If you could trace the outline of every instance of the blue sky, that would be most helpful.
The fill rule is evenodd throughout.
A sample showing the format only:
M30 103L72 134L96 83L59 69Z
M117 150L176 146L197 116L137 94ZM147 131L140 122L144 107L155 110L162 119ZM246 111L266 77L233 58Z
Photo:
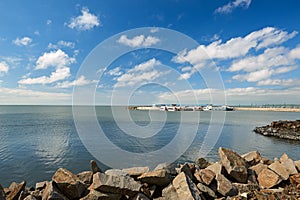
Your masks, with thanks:
M191 94L197 97L196 103L202 104L211 103L210 92L220 90L220 88L210 88L200 72L212 64L221 76L227 104L243 104L290 103L299 104L300 94L300 30L299 15L300 2L295 0L280 1L262 0L184 0L146 1L142 0L122 1L45 1L31 0L25 1L1 0L0 8L0 104L72 104L73 86L82 87L86 90L93 89L94 84L95 102L99 104L111 104L113 96L118 95L118 104L146 104L175 102L179 98L181 103L190 104ZM106 67L101 76L90 78L79 73L82 63L96 46L117 34L115 45L133 48L132 52L122 55ZM193 48L184 48L176 54L153 48L164 40L163 28L170 29L187 35L199 44ZM149 32L127 35L125 31L143 27L152 27ZM174 45L180 42L175 40Z

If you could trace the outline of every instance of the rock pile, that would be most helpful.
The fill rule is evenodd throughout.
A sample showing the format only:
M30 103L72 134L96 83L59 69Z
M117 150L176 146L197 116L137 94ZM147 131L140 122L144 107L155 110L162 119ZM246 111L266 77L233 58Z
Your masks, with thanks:
M295 120L297 121L274 121L269 125L264 126L260 127L257 127L253 130L257 133L261 134L265 136L272 136L285 139L296 140L300 141L300 120Z
M201 158L194 163L187 163L176 166L172 164L160 164L151 172L148 167L137 167L125 169L110 169L103 173L94 161L91 161L91 171L85 171L76 175L66 169L61 168L57 170L53 176L51 181L47 181L36 183L35 188L27 188L25 182L17 183L13 182L8 188L3 188L0 184L0 200L66 200L70 199L91 200L194 200L227 199L237 200L248 199L256 199L260 200L275 199L300 199L300 161L294 161L285 154L279 159L270 160L263 157L256 151L241 155L231 150L224 148L219 148L220 161L215 163L209 163L205 159Z

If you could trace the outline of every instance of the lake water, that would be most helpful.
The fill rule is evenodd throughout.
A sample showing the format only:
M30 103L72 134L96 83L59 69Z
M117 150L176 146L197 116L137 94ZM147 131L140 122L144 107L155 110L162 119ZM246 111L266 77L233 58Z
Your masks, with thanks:
M106 140L100 141L94 141L95 147L87 149L82 142L82 129L79 137L75 124L71 106L0 106L0 183L6 187L13 181L19 182L23 180L27 181L28 185L34 186L35 181L50 180L55 171L60 167L64 167L76 173L89 169L89 160L96 159L88 150L100 149L101 153L117 163L122 161L126 166L135 165L130 161L126 162L127 158L115 156L116 149L107 147ZM194 127L198 127L196 131L196 136L192 138L192 143L182 156L176 162L193 161L198 154L201 145L210 126L211 112L200 112L200 120L188 120L196 117L194 112L185 112L183 121L181 112L166 113L159 111L130 111L130 115L137 127L130 125L129 121L119 120L117 125L112 116L110 107L100 106L95 108L99 124L109 141L118 146L124 151L137 155L163 149L163 147L169 145L179 131L183 136L186 132L186 138L190 137L189 133ZM286 152L293 160L300 160L300 142L290 141L267 137L256 134L252 131L255 127L268 124L275 120L294 120L300 118L300 113L245 111L225 112L227 113L222 131L211 151L206 157L210 161L218 161L218 150L220 146L229 148L241 153L257 150L264 156L270 158L279 157ZM186 143L178 141L173 151L165 151L161 157L167 159ZM120 129L118 125L129 131L133 131L135 135L129 135ZM161 130L155 135L144 135L152 132L149 128ZM118 113L127 113L127 109L123 107L117 107ZM109 167L98 160L99 166L104 169ZM139 134L147 137L136 139ZM83 120L85 116L83 112L82 116ZM154 121L150 124L150 118Z

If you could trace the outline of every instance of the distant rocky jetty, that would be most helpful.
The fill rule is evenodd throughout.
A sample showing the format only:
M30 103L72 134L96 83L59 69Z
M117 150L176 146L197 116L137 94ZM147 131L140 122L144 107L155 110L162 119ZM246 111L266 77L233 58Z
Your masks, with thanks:
M100 169L94 161L91 161L91 170L82 172L76 175L66 169L61 168L57 170L50 181L37 182L34 188L30 188L26 187L26 182L17 183L13 182L8 188L3 188L0 184L0 200L66 200L70 199L91 200L149 200L153 199L158 200L193 200L228 199L240 200L243 199L300 199L300 160L294 161L285 154L279 159L270 160L261 156L259 152L255 151L242 155L225 148L219 148L220 161L215 163L210 163L203 158L197 159L195 163L188 163L176 165L163 163L159 165L151 172L148 167L136 167L124 169L111 169L104 172Z
M285 139L296 140L300 141L300 120L295 120L297 121L273 121L270 125L259 127L257 127L253 130L257 133L261 134L265 136L272 136Z

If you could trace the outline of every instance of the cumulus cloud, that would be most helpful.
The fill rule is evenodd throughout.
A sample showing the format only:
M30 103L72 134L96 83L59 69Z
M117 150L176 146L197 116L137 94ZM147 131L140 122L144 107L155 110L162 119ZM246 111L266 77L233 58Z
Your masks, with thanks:
M17 38L14 40L13 41L14 44L18 46L25 46L29 45L32 41L32 39L28 37L24 37L22 38Z
M98 17L95 15L91 13L90 13L88 8L82 8L81 13L83 14L74 18L71 18L70 22L68 25L69 28L74 29L74 28L78 30L83 30L81 31L89 30L100 25L101 23Z
M228 14L232 12L233 12L234 9L240 7L246 9L248 9L251 3L251 0L234 0L236 1L232 1L225 5L217 8L215 11L215 13Z
M87 80L84 76L80 76L79 78L73 81L66 81L59 83L57 83L56 87L59 88L69 88L75 86L82 86L97 82L96 80Z
M48 53L47 52L45 53L37 59L36 63L35 70L39 70L46 69L50 67L57 69L53 72L51 72L50 76L42 76L34 78L26 78L19 81L18 83L23 85L28 84L26 85L35 84L47 84L56 82L67 78L71 75L70 73L70 69L69 65L76 62L75 58L70 57L63 51L59 49L56 51L52 51Z
M299 86L300 84L300 79L268 79L266 80L260 81L256 84L259 86Z
M117 67L107 72L107 74L109 74L111 76L119 76L123 74L120 67Z
M75 43L73 42L65 41L61 40L59 41L55 44L49 43L48 46L49 49L58 49L63 47L67 47L72 49L75 48Z
M7 73L9 69L9 67L6 62L0 62L0 74L3 73Z
M117 42L121 44L123 44L127 46L134 47L148 47L156 44L160 41L159 38L158 38L151 36L147 36L147 37L143 35L136 36L131 39L129 39L126 35L122 35L118 40Z

